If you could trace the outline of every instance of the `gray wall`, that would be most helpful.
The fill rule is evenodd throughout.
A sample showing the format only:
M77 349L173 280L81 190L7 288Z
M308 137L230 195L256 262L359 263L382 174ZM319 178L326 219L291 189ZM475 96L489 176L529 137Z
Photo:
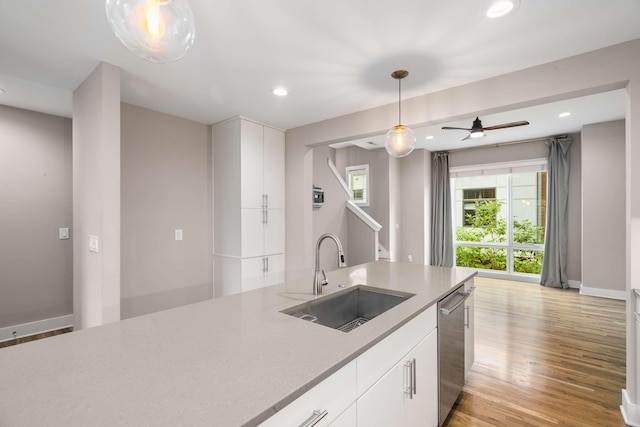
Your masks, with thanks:
M74 326L77 330L120 320L120 125L120 68L101 62L73 93L72 153L73 165L73 209L74 229L73 240ZM98 236L100 249L96 252L89 251L90 236Z
M583 238L582 254L583 258L582 271L582 282L584 287L624 292L625 288L625 164L625 120L584 126L582 133L582 190L583 220L582 226Z
M122 250L121 307L123 319L203 300L212 297L211 218L211 142L209 126L123 103L121 108L122 148ZM184 240L176 241L173 234L176 229L183 229Z
M430 152L419 148L406 157L399 159L399 186L400 198L399 219L396 231L401 235L396 260L401 261L408 261L410 254L414 263L423 264L429 264L430 258L429 250L430 234L430 204L431 170Z
M570 151L570 171L568 215L569 219L567 275L573 286L577 286L581 280L581 268L582 264L581 257L582 244L581 229L582 220L581 189L581 134L571 134L573 141ZM547 157L547 147L544 141L533 142L495 147L477 148L450 153L450 167L457 167L496 163L521 161L545 158Z
M336 165L338 170L346 180L345 167L364 164L369 164L370 194L370 206L361 208L366 212L383 227L379 232L379 243L388 250L390 241L389 212L389 162L390 157L385 149L378 149L368 150L355 146L337 149L336 152Z
M0 328L72 314L73 310L73 262L72 240L59 240L58 228L69 227L72 234L72 154L71 123L69 119L0 105Z
M345 203L349 198L327 165L327 157L335 162L335 149L325 146L313 148L313 185L322 187L324 191L325 201L322 207L313 209L313 239L315 252L315 244L320 236L325 233L333 233L339 238L345 252L347 265L354 265L349 256L347 209ZM320 266L327 271L334 270L338 267L336 247L332 241L324 241L321 248ZM310 201L312 198L311 187L309 187L308 196Z

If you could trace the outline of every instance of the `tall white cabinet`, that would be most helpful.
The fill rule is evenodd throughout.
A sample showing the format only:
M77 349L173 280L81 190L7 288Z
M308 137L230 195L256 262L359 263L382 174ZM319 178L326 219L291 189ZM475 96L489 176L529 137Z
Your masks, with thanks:
M214 284L216 296L232 294L282 282L284 278L285 217L284 213L285 203L284 148L285 134L282 130L238 116L212 126L213 150L214 249Z

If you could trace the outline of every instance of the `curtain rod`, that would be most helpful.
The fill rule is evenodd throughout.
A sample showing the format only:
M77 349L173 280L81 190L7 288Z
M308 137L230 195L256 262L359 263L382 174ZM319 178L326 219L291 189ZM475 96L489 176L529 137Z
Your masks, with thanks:
M533 142L544 141L548 140L552 138L561 139L565 139L569 136L565 134L566 135L561 135L545 137L529 139L508 142L486 145L470 147L459 148L450 150L441 150L449 153L469 150L473 149L490 148L498 148L504 146L513 145L523 143Z

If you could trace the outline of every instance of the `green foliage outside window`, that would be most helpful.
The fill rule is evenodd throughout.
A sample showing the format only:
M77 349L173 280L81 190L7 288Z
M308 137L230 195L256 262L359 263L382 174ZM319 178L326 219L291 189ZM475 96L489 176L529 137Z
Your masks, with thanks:
M458 227L456 231L456 238L458 242L472 242L507 243L507 221L503 218L497 218L504 201L498 200L488 200L475 202L475 214L466 214L466 223L471 225L467 227ZM506 248L497 248L462 246L456 246L456 266L507 271L507 259ZM516 249L514 253L514 272L537 274L541 273L544 251L534 250ZM534 225L528 218L520 221L514 219L513 224L514 243L544 244L544 227Z

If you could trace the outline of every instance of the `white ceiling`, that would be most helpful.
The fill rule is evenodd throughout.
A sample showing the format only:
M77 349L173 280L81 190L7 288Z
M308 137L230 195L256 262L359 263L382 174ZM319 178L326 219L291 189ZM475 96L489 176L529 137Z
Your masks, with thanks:
M70 117L72 92L102 60L122 68L122 101L208 124L239 114L286 129L397 101L397 83L389 77L393 70L403 68L411 72L403 84L403 99L460 85L597 49L640 37L640 0L522 0L518 10L503 18L489 19L484 14L491 0L362 0L313 2L306 0L279 0L273 3L262 0L189 0L196 20L196 39L192 50L181 61L161 65L149 63L131 54L115 37L106 21L103 0L24 0L0 2L0 87L7 91L0 96L0 103ZM518 129L516 139L523 139L542 122L548 123L543 133L569 132L571 125L552 127L558 118L545 119L544 111L525 109L500 115L482 117L484 126L515 120L529 120L533 125ZM426 129L436 137L426 145L432 149L443 149L438 129ZM289 96L277 99L270 91L280 85L289 89ZM466 122L456 122L449 125L469 127L473 116ZM493 135L506 135L514 130L494 131ZM613 101L621 102L619 92ZM575 113L570 120L581 120ZM588 120L603 121L590 115Z

